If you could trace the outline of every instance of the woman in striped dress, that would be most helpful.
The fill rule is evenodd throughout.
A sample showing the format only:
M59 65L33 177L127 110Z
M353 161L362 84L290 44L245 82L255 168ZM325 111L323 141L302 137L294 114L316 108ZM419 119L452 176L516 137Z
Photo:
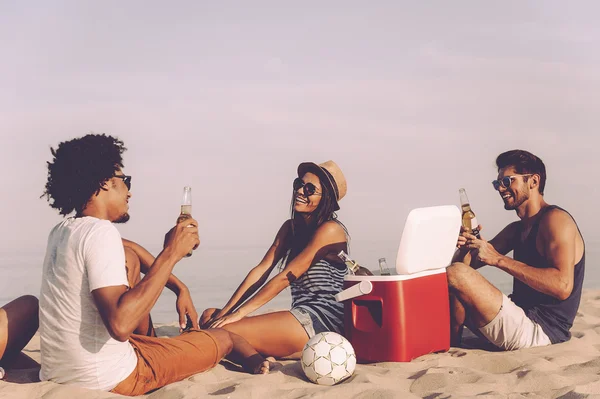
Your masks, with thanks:
M252 269L222 309L211 308L204 311L200 321L203 328L223 328L244 337L257 351L266 356L283 357L297 357L309 339L317 333L325 331L343 332L343 304L335 301L334 295L343 289L343 280L347 270L345 264L336 255L342 250L347 251L347 230L336 218L335 211L339 210L338 202L346 195L346 181L339 167L332 160L319 165L310 162L299 164L298 177L294 180L290 219L284 222L277 234L273 243L260 263ZM248 315L263 306L288 286L292 289L292 309L253 316ZM278 264L282 265L279 272L267 282L269 275Z

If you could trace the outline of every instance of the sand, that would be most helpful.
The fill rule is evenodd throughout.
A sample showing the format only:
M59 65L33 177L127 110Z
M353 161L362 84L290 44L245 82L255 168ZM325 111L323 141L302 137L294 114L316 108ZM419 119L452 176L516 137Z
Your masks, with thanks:
M354 374L349 380L332 387L318 386L307 381L298 361L278 361L268 375L251 375L240 372L228 362L223 362L211 370L163 388L143 397L162 399L201 398L320 398L470 398L600 398L600 290L585 290L579 312L572 330L573 338L568 342L552 346L508 352L496 352L478 349L452 348L447 352L423 356L408 363L380 363L368 365L358 365ZM9 371L6 378L14 382L0 381L0 398L113 398L121 395L64 386L49 382L33 382L34 373ZM39 361L39 337L36 336L25 350L27 354ZM176 325L165 325L157 329L158 335L169 336L177 334ZM476 345L475 337L467 338L466 345Z

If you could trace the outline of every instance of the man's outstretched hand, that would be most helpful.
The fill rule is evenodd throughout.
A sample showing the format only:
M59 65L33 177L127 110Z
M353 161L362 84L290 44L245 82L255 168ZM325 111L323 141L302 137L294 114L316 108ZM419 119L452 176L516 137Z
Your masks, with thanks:
M188 288L186 287L180 290L177 296L176 305L176 309L178 313L179 317L180 332L187 328L199 329L199 325L198 323L199 317L194 305Z

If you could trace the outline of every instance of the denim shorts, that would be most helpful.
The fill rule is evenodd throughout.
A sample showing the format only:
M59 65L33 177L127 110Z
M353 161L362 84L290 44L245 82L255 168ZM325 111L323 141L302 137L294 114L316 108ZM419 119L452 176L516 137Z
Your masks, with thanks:
M309 339L313 337L317 334L321 332L330 331L315 315L303 308L297 307L291 309L290 312L301 324L304 329L308 335Z

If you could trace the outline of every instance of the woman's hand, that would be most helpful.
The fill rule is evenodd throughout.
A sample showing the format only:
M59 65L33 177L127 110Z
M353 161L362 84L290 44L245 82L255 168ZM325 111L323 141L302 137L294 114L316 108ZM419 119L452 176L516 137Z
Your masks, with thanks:
M198 329L199 327L198 321L199 317L194 305L188 288L184 286L185 287L180 288L179 294L177 296L176 305L176 309L179 315L180 332L185 329L191 325L192 328Z
M213 321L209 324L208 328L221 328L228 324L236 322L240 320L244 317L239 311L235 311L235 312L219 318Z
M201 329L205 329L216 320L221 317L222 311L221 309L217 308L209 308L204 310L200 318L200 327Z

